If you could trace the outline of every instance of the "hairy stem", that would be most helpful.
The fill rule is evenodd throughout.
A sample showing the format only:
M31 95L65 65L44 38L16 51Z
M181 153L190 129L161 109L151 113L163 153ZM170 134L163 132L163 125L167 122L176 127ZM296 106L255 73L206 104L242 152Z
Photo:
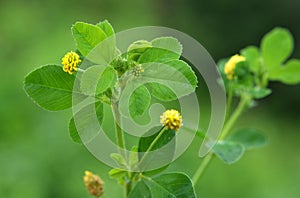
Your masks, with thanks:
M233 125L241 114L248 103L249 102L249 98L247 97L242 97L239 103L239 104L235 110L226 123L222 131L221 135L219 139L220 140L224 139L228 134ZM203 159L200 166L199 166L194 175L192 179L194 186L195 186L198 181L203 174L207 167L210 161L212 160L213 156L214 156L212 151L209 152Z

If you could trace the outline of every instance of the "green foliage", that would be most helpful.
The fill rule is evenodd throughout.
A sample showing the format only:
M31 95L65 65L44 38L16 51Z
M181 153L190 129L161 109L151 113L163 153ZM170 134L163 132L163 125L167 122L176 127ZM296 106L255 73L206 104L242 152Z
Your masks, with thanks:
M143 176L140 181L138 181L135 187L129 195L129 198L144 197L165 197L180 198L184 198L188 197L191 198L196 197L194 190L193 185L189 177L186 175L182 173L166 173L168 174L164 174L151 178Z
M81 91L85 94L91 96L100 94L104 92L108 89L113 87L117 79L115 71L112 67L108 66L107 67L97 66L92 66L85 70L83 74L82 74L80 86Z
M102 123L103 117L103 105L101 102L97 102L88 105L84 107L71 118L69 122L69 132L70 136L74 142L81 143L82 143L81 138L79 134L77 129L78 127L81 129L84 127L86 127L90 121L93 115L92 113L91 115L91 109L94 108L95 108L96 113L98 122L101 123ZM80 124L75 124L75 122L74 117L77 117L75 118L80 119Z
M243 155L245 151L261 147L265 145L267 141L265 136L259 131L254 129L241 129L236 132L225 140L221 141L218 142L213 148L213 152L223 161L228 164L231 164L237 162Z
M237 142L243 145L245 148L247 150L264 146L267 142L267 141L266 137L262 134L262 132L255 129L242 129L237 131L227 139L232 142Z
M223 161L228 164L231 164L236 162L241 158L244 153L245 149L242 144L236 142L220 141L213 147L213 152Z
M134 90L129 100L129 105L130 115L134 118L139 117L137 116L142 116L148 108L150 106L151 96L146 87L142 85L141 86Z
M285 65L280 67L275 70L275 69L270 71L269 74L269 79L274 80L276 80L286 84L292 84L290 85L297 84L300 82L300 74L299 76L300 70L300 60L298 59L291 59L293 60L289 60Z
M104 40L107 36L103 30L100 27L93 25L81 22L78 22L73 25L72 30L73 35L77 45L77 48L83 56L87 56L91 50L93 50L100 42Z
M26 92L27 92L28 96L32 98L38 105L48 110L55 111L66 109L72 107L72 98L75 76L70 75L64 72L63 71L61 66L53 65L46 65L35 70L25 77L24 86ZM81 95L79 92L77 96Z
M160 127L154 127L146 133L139 139L138 148L139 167L142 171L150 165L148 164L154 165L156 162L161 163L172 161L175 150L175 143L176 145L175 138L176 132L175 130L167 129ZM154 151L158 149L161 149L157 152L151 153L151 151ZM166 166L161 169L162 170L166 168ZM160 171L156 172L153 172L156 174Z
M104 115L103 104L106 103L119 122L122 116L135 119L145 115L151 104L152 96L163 102L173 101L194 92L198 83L196 75L188 63L180 59L182 51L182 44L174 37L164 37L156 38L151 41L141 40L136 41L129 45L126 52L121 54L116 45L116 39L114 30L111 24L106 20L95 25L79 22L73 24L72 31L77 47L76 51L80 53L81 62L86 61L84 65L71 75L63 71L63 67L56 65L47 65L37 69L26 76L24 83L25 92L40 106L46 109L55 111L69 108L78 103L83 99L92 99L90 103L79 110L71 119L69 123L69 130L71 138L76 142L82 142L87 134L79 134L79 132L91 131L89 127L95 120L102 124ZM268 87L268 83L273 80L288 84L295 84L300 82L300 60L295 59L287 60L293 51L293 38L289 31L283 28L275 28L262 39L260 48L253 46L249 46L239 51L244 58L232 65L232 77L224 69L228 59L224 59L218 62L218 67L223 78L228 96L228 108L226 122L220 139L214 147L209 157L214 154L227 164L231 164L237 162L247 150L260 147L266 145L266 139L259 131L251 129L240 130L227 137L237 119L245 109L249 108L255 99L260 99L270 95L272 91ZM110 177L116 179L118 183L126 187L128 197L196 197L191 180L188 176L182 173L170 173L157 175L168 167L174 156L176 145L176 131L169 129L165 126L154 127L139 138L138 147L134 146L129 154L120 149L120 153L112 153L111 157L115 162L116 166L109 173ZM126 148L122 130L115 120L111 125L115 124L117 141L121 148ZM232 97L240 98L240 103L236 106L235 111L231 114ZM199 166L200 176L211 158L206 158L203 167ZM202 139L206 136L201 130L195 134ZM150 172L148 168L155 169ZM198 180L193 178L194 183Z
M262 57L264 61L264 64L268 71L275 70L290 56L293 50L293 39L291 34L287 29L281 28L276 28L264 36L262 40L261 47L262 53Z

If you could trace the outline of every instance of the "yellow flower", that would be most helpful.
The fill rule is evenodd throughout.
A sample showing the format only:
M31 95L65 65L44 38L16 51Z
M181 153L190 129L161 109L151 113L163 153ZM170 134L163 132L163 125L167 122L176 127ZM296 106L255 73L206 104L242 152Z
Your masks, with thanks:
M92 195L96 197L100 197L104 192L103 186L103 182L99 176L94 174L93 173L89 171L85 171L85 174L83 178L84 180L85 185L90 195Z
M182 126L182 117L178 111L176 110L171 109L164 112L160 117L160 121L162 125L167 127L168 129L177 130Z
M224 69L224 73L228 76L226 77L230 80L232 80L234 74L234 70L236 66L237 63L241 62L246 60L246 58L237 54L233 56L226 62Z
M72 52L67 53L62 59L63 70L66 72L67 72L72 75L74 71L77 71L77 67L81 61L79 55L77 53L70 51Z

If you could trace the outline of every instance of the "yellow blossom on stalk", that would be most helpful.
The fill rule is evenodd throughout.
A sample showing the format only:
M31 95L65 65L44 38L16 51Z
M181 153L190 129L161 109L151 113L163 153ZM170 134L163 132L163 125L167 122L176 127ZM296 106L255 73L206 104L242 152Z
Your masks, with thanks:
M182 126L182 117L178 111L176 110L171 109L164 112L160 117L160 121L162 125L167 127L168 129L177 130Z
M228 76L226 77L230 80L232 80L234 74L234 70L236 66L237 63L241 62L246 60L246 58L237 54L233 56L226 62L224 69L224 73Z
M96 197L100 197L104 192L103 186L103 182L99 176L94 174L93 173L89 171L85 171L85 174L83 178L84 180L85 185L90 195L92 195Z
M77 53L70 51L72 52L68 52L62 59L63 70L66 72L67 72L72 75L74 71L77 71L78 70L77 67L81 61L79 55Z

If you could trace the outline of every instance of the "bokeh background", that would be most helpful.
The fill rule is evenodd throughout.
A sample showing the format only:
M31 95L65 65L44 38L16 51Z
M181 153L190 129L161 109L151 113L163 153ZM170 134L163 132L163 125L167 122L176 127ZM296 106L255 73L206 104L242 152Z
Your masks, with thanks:
M100 163L82 146L72 142L68 134L67 124L71 114L70 110L56 113L45 111L33 103L25 94L22 83L25 75L38 66L50 63L59 63L64 53L75 48L70 29L71 25L77 21L95 23L106 18L114 25L116 32L137 26L154 25L165 26L185 32L198 40L209 52L215 60L232 55L242 48L250 44L259 45L262 36L276 26L287 27L295 37L294 57L300 58L300 0L255 0L249 1L227 0L204 1L200 0L134 0L128 1L106 0L66 1L54 0L50 1L30 0L0 0L0 7L0 138L0 198L18 198L89 197L84 187L82 177L85 169L99 173L105 181L106 197L120 197L123 189L109 178L107 172L110 168ZM269 143L267 147L247 153L238 163L229 166L217 159L213 160L205 175L196 186L197 196L211 198L215 197L274 198L298 198L300 194L300 85L288 86L277 83L269 84L274 90L272 95L261 101L257 107L250 110L239 120L237 128L249 126L263 130L268 137ZM201 141L195 140L191 148L168 169L182 171L192 175L201 161L196 155Z

